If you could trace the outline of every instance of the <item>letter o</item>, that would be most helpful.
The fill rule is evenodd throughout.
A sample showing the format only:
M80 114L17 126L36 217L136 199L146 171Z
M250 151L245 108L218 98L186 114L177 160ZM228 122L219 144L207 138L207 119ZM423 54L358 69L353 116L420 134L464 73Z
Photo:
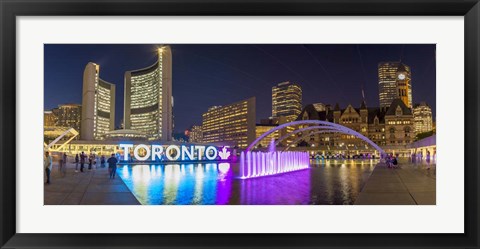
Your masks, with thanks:
M168 160L173 161L178 160L178 158L179 158L181 154L180 152L180 148L178 146L174 145L169 145L171 146L168 146L165 152L167 159L170 159ZM176 152L176 153L175 157L171 157L170 153L173 148Z
M205 155L208 160L215 160L217 157L218 153L217 149L213 146L208 146L205 151ZM210 151L213 151L214 152L212 156L210 156Z
M134 156L137 160L142 161L143 161L147 160L150 156L151 152L149 147L148 146L144 144L139 144L141 145L136 146L134 150ZM146 152L145 156L141 157L138 153L139 149L141 149L142 148L146 150Z

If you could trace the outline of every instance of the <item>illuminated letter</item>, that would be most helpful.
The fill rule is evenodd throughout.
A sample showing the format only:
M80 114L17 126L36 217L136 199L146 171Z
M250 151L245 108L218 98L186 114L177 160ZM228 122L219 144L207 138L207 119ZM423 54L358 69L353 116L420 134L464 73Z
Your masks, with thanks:
M161 155L163 152L163 147L160 145L152 145L152 161L155 161L157 157L160 159L161 159Z
M218 152L216 148L213 146L208 146L205 151L206 158L209 160L215 160L217 156ZM214 152L212 156L210 156L210 151L213 151Z
M224 146L222 150L219 154L219 155L222 160L227 160L229 157L231 153L228 151L227 150L226 146Z
M119 146L122 150L123 148L124 154L124 158L123 160L127 161L128 159L129 149L132 148L133 148L133 144L120 144Z
M151 153L150 149L147 145L141 144L137 146L136 146L134 150L134 155L136 159L140 161L144 161L148 159L149 158ZM139 149L141 149L142 148L146 150L146 152L145 156L141 157L138 153Z
M197 151L198 160L202 160L203 159L203 155L205 150L205 146L196 146L198 145L194 146Z
M186 146L182 145L181 148L182 154L181 152L182 161L187 159L186 158L185 156L189 156L187 157L191 160L193 160L195 159L194 156L194 150L193 146L190 146L188 149Z
M170 160L173 161L177 160L180 156L181 155L180 150L181 149L177 146L175 145L172 145L168 146L165 152L166 153L166 157ZM176 153L175 157L171 157L171 151L172 149L176 151Z

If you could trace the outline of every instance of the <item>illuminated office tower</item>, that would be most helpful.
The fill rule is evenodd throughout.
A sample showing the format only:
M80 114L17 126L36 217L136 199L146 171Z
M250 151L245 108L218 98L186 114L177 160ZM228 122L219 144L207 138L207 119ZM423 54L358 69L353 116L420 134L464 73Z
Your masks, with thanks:
M296 84L293 84L287 81L280 83L272 88L272 117L276 118L281 117L286 117L288 122L296 120L302 109L302 90L300 86Z
M279 125L263 124L256 124L256 138L258 138L264 134L272 129L276 128ZM260 141L258 147L262 147L265 148L269 147L270 143L271 143L272 139L278 139L280 134L279 131L275 131Z
M378 66L379 93L380 107L388 108L391 104L393 100L398 98L402 100L408 108L412 108L412 101L411 78L411 72L410 67L402 63L398 62L381 62Z
M203 138L202 126L197 125L193 125L189 133L189 142L196 143L201 143Z
M203 135L202 142L204 143L219 142L233 142L240 148L245 148L252 142L255 140L256 125L255 106L255 97L253 97L248 99L224 106L214 106L209 108L207 112L202 115L203 120L202 125L202 131Z
M83 78L83 89L81 123L81 130L80 135L82 140L104 140L105 134L109 131L114 130L115 114L115 85L100 79L99 75L100 65L90 62L89 62L85 68Z
M82 111L81 105L77 104L64 104L62 105L57 106L59 107L53 109L52 112L55 117L55 126L60 127L64 127L73 128L78 132L80 132L81 122L81 109Z
M55 116L52 111L44 111L44 126L46 126L50 127L55 126L56 120Z
M414 109L413 107L414 125L415 133L417 134L432 131L433 129L433 121L431 108L424 102L420 102L422 103L415 105Z
M169 46L163 46L157 50L158 60L152 65L143 69L125 72L125 94L124 123L125 129L137 130L146 134L149 140L158 140L169 141L172 139L173 125L173 117L172 110L173 106L172 89L172 54Z

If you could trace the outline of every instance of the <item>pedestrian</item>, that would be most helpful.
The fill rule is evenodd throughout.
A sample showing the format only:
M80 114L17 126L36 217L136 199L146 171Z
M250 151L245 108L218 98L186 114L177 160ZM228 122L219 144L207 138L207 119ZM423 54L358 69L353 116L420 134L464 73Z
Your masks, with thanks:
M93 153L90 153L89 158L88 156L89 163L88 170L91 171L92 170L93 158Z
M84 170L84 166L86 158L86 156L84 152L82 150L80 157L80 163L81 165L80 170L83 174Z
M106 159L104 155L101 156L101 161L100 161L102 169L103 168L105 168L105 159Z
M52 158L49 153L48 151L45 152L44 161L44 168L46 173L47 179L47 184L50 184L50 176L52 168Z
M61 176L62 168L64 163L63 158L63 154L60 154L60 156L58 162L58 170Z
M431 152L427 151L426 159L427 165L427 170L430 170L430 153Z
M77 153L75 157L75 161L76 167L75 168L75 172L78 172L79 160L79 154Z
M100 164L99 159L100 159L98 155L94 155L94 158L95 162L94 160L95 168L96 170L98 168Z
M62 158L62 164L60 166L60 175L61 173L62 177L65 177L66 175L66 170L67 160L68 158L66 153L63 153Z
M392 161L392 165L394 165L391 167L396 168L398 167L398 164L397 157L393 157Z
M110 180L111 179L115 179L115 176L117 167L116 165L118 161L115 157L115 154L111 154L111 156L107 161L109 165Z

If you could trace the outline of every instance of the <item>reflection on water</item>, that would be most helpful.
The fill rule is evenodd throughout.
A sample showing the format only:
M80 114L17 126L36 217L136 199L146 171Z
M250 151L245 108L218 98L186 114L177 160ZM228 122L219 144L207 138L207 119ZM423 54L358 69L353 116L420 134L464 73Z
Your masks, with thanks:
M122 165L117 172L141 204L153 205L157 204L178 205L220 205L224 204L243 205L339 204L352 204L378 161L374 160L311 160L311 168L294 172L272 176L242 180L234 177L238 175L238 164L223 163L148 165Z

